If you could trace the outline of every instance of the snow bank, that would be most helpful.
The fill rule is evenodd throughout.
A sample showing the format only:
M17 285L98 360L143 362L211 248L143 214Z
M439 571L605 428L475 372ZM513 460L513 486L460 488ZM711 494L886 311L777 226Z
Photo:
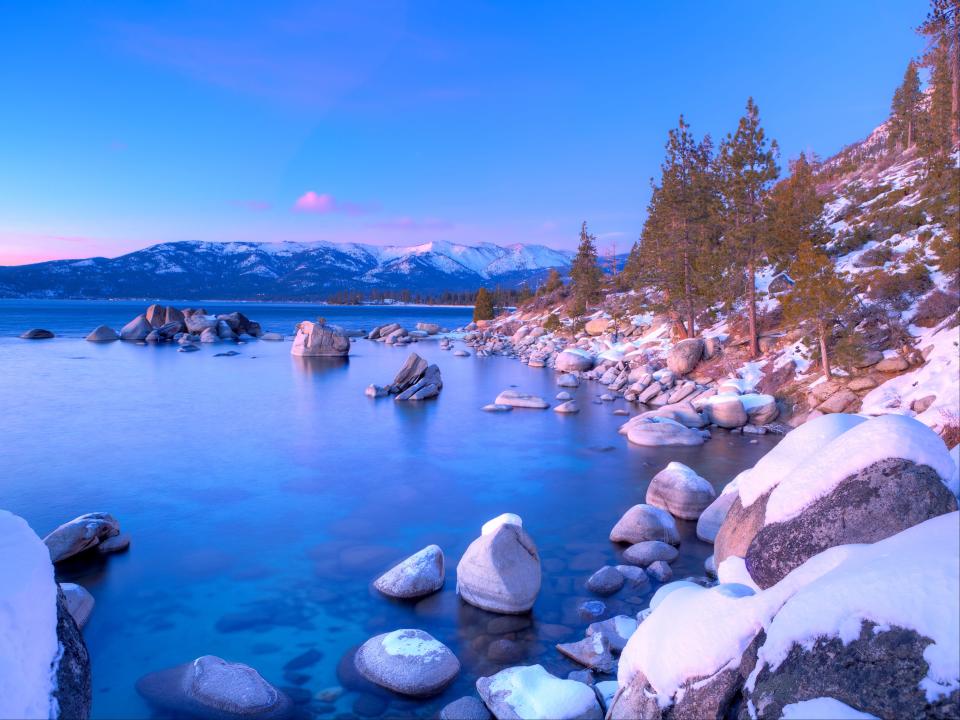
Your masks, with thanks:
M48 549L23 519L0 509L0 624L0 718L47 718L56 716L56 706L51 694L55 688L54 664L59 652L56 603L57 589Z
M739 474L734 481L739 492L742 505L747 508L757 499L777 485L799 465L812 456L818 453L837 437L865 421L862 417L843 414L830 414L809 421L786 435L773 449L757 462L755 466Z
M810 649L820 637L838 637L846 644L859 637L862 623L869 620L881 626L895 626L912 630L934 641L923 652L930 669L921 686L930 702L960 687L960 615L956 612L960 601L960 513L956 512L934 518L874 544L836 547L813 558L762 595L774 590L812 562L835 550L846 550L848 557L834 568L798 591L784 604L767 629L767 638L760 650L758 665L746 683L751 689L761 669L767 667L775 670L786 658L794 643Z
M830 697L821 697L785 705L782 709L781 720L879 720L876 716L857 710L842 702Z
M830 493L845 478L870 465L887 458L900 458L931 467L947 485L953 477L954 464L942 440L930 428L915 420L904 416L886 415L857 425L838 436L818 452L809 455L792 469L788 482L780 482L771 493L766 506L765 524L787 521L800 514L807 506Z

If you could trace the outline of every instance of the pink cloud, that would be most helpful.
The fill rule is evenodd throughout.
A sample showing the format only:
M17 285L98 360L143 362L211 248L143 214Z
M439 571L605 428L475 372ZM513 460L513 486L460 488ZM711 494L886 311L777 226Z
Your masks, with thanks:
M334 196L328 193L317 193L311 190L306 192L297 199L293 207L296 212L322 214L341 213L349 215L360 215L369 211L372 207L353 202L337 200Z

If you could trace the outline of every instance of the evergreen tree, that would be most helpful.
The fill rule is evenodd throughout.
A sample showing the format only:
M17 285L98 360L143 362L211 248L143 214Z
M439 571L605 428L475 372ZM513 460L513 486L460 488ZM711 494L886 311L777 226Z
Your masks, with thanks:
M482 286L477 292L474 301L473 321L488 320L494 318L494 308L493 299L490 293Z
M940 88L945 89L949 86L949 120L950 145L955 148L960 142L960 0L931 0L931 8L918 30L929 38L934 47L933 56L927 55L928 63L932 58L935 72L938 53L942 56L942 61L946 65L941 70ZM937 84L934 79L935 89Z
M549 272L543 287L546 293L551 293L563 287L564 283L560 274L556 268L551 268Z
M587 231L587 222L583 221L581 229L578 250L571 264L570 273L576 308L581 310L576 315L584 314L587 306L598 299L602 277L602 273L598 264L598 258L595 244L596 238Z
M812 165L802 152L797 159L790 163L791 174L774 187L769 197L767 214L769 218L767 248L768 259L781 271L795 258L800 243L807 242L819 247L831 237L825 227L822 217L824 201L818 194Z
M953 146L953 123L951 105L951 76L949 64L949 51L941 45L934 51L931 78L932 90L929 109L928 130L925 138L924 149L927 156L942 158L949 153Z
M776 140L769 143L759 120L759 111L752 98L748 98L745 115L740 119L736 132L725 139L721 146L720 163L722 178L724 213L724 244L728 271L734 282L730 289L735 298L745 291L749 325L749 349L752 356L759 355L757 316L756 272L766 256L766 226L765 205L766 197L779 172L776 160L778 151Z
M811 343L819 347L820 362L824 373L828 378L832 377L830 343L835 323L845 317L853 306L855 295L851 284L844 275L837 272L831 258L808 241L800 243L795 261L790 265L789 272L796 285L782 299L784 322L789 325L793 324L802 329Z
M889 140L892 146L908 149L916 143L924 115L919 75L915 64L912 59L908 64L901 86L895 91L891 105L890 131Z

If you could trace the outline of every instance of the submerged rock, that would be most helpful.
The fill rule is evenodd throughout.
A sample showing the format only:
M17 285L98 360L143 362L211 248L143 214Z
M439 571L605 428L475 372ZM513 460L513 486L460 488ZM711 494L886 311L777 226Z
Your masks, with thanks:
M588 590L597 594L606 596L614 594L622 588L625 580L622 574L614 566L606 566L596 571L586 582L586 586Z
M638 416L630 420L626 435L629 441L637 445L646 446L696 446L704 443L705 437L701 431L689 428L668 418Z
M395 566L378 578L374 583L377 590L391 597L404 599L421 597L432 593L442 588L444 581L444 554L438 545L429 545Z
M624 560L631 564L646 568L656 561L674 562L679 554L677 548L665 542L651 540L638 543L631 546L624 552Z
M579 413L580 409L576 402L572 400L569 400L554 407L554 411L561 414L574 414Z
M425 697L437 694L451 683L460 670L460 663L453 653L443 644L424 631L416 629L402 629L376 636L366 641L356 653L355 664L358 671L370 681L401 694L417 697Z
M452 702L443 707L439 714L440 720L490 720L491 717L490 713L482 701L475 697L471 696L466 696Z
M23 339L50 339L54 337L54 332L45 329L35 328L24 332L19 337Z

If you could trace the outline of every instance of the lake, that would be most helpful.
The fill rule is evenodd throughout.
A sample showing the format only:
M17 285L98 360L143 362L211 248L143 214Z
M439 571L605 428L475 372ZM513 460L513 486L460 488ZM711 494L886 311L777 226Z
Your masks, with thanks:
M81 338L101 322L118 328L145 308L146 302L1 301L0 306L0 389L6 408L0 419L0 506L24 517L40 536L81 513L108 510L133 537L128 553L63 563L59 579L82 583L94 596L97 604L84 632L92 664L95 718L163 717L139 698L133 686L141 675L209 653L252 665L269 681L303 696L341 685L347 690L335 700L314 700L304 717L345 714L434 716L443 705L472 691L476 679L510 665L539 662L560 677L577 668L552 646L584 636L576 607L590 596L583 584L596 568L618 562L622 550L607 540L609 531L625 509L643 500L649 479L672 459L689 465L719 488L770 449L777 439L719 434L701 448L630 447L616 429L627 419L611 413L626 402L592 403L605 388L588 382L573 392L583 410L575 416L532 410L485 414L480 408L511 385L552 400L557 391L552 370L532 369L510 358L457 358L428 340L403 348L358 339L345 363L291 357L289 343L253 342L235 347L236 357L213 357L233 345L203 346L199 353L178 353L175 345L92 344ZM541 552L545 580L528 625L496 637L487 626L496 616L463 604L455 594L455 564L486 520L507 511L518 513ZM352 649L372 635L404 627L421 627L449 646L464 665L453 686L429 701L408 701L359 681L350 668ZM397 320L410 328L419 320L454 327L470 321L468 308L316 306L217 302L203 304L212 313L239 309L266 329L292 334L294 322L318 316L355 330ZM446 554L447 580L442 591L419 602L392 602L372 590L370 582L396 562L433 542ZM440 366L445 386L438 399L420 404L364 397L368 383L387 384L412 350ZM699 575L712 546L696 540L693 522L678 522L683 540L674 576ZM504 665L487 659L486 648L495 637L516 640L524 655ZM650 598L624 590L607 601L611 613L637 613ZM33 326L57 332L54 340L24 341L15 336Z

